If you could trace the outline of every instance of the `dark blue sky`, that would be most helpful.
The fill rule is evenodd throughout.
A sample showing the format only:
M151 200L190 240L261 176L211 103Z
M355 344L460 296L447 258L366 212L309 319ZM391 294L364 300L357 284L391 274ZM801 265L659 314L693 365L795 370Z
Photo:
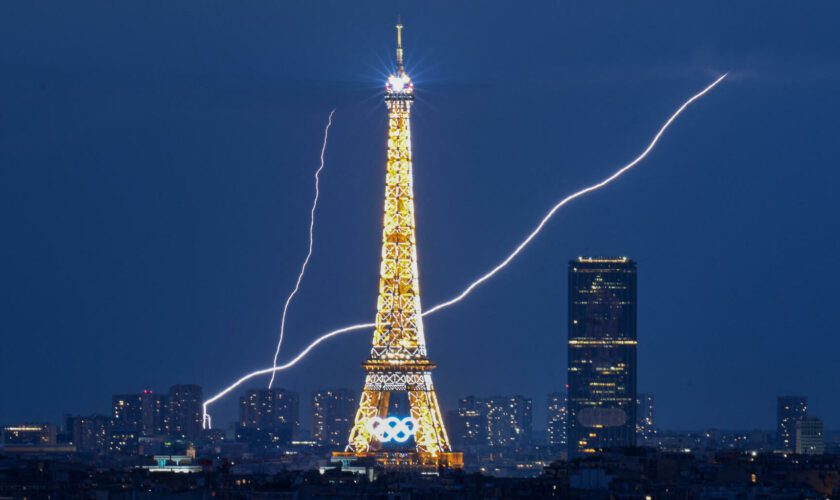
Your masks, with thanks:
M778 393L808 394L813 413L840 427L840 397L836 391L838 340L836 285L840 280L837 222L840 42L837 30L840 8L834 2L342 2L263 1L21 2L0 3L0 357L0 422L56 419L63 413L107 412L111 394L193 381L211 393L252 369L269 366L282 306L305 252L307 219L322 130L329 110L336 107L310 272L291 311L284 360L325 330L374 319L383 191L385 115L381 88L393 54L393 20L403 17L408 66L418 88L413 127L421 284L426 307L450 297L506 255L558 199L604 176L639 153L672 110L725 70L732 76L682 117L647 161L616 184L566 207L513 266L459 305L427 319L427 340L445 410L466 394L521 393L536 398L536 426L543 426L545 394L565 384L566 263L579 254L626 254L639 262L639 389L656 395L658 422L668 428L771 428ZM320 386L361 387L370 332L338 338L277 379L281 386L307 393ZM235 397L216 409L217 423L235 417Z

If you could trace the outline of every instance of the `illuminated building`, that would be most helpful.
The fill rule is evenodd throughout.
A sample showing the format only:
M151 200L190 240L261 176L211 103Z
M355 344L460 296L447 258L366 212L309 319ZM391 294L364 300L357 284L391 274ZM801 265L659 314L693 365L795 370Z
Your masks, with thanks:
M101 453L108 450L111 433L112 423L112 418L102 415L93 415L91 416L81 416L69 417L67 420L67 430L72 436L72 443L78 451L85 452L92 452Z
M338 447L344 443L354 421L354 415L356 410L357 400L355 393L348 389L326 389L313 392L312 397L312 436L313 440L324 446Z
M133 431L127 431L115 429L112 429L110 433L109 444L109 452L117 454L137 454L139 451L139 443L140 435Z
M173 438L194 441L201 436L203 413L202 409L203 395L201 386L191 384L183 384L170 387L168 398L169 402L169 433Z
M636 264L626 257L614 258L599 258L581 257L569 263L568 383L569 415L568 437L570 458L612 447L634 446L636 441L636 353L637 343L636 320Z
M410 112L414 97L413 85L403 66L402 25L397 25L397 57L396 72L387 79L385 99L389 114L383 231L378 302L370 356L363 366L366 372L365 382L346 451L334 454L335 458L342 460L372 456L386 466L436 470L439 465L462 467L462 454L452 452L432 382L431 371L435 365L428 359L421 312L415 226L410 119ZM396 405L404 406L402 411L396 410Z
M168 412L166 400L155 394L150 390L145 390L140 393L134 394L118 394L112 396L112 416L109 427L109 448L112 453L133 454L140 452L140 439L144 436L150 436L166 432L166 424ZM91 422L80 422L82 433L92 432L97 433L96 428L85 432L84 428L95 424ZM90 446L97 446L99 443L93 442Z
M653 395L647 394L637 394L636 414L637 422L637 440L640 444L644 444L648 445L652 443L656 433L654 425L654 399Z
M148 435L167 435L169 432L169 427L170 405L169 396L164 394L155 394L150 391L144 391L144 432Z
M547 401L547 424L548 442L554 452L567 452L568 400L566 392L557 392L548 394Z
M777 445L781 451L794 452L796 443L795 442L796 421L806 417L807 415L807 397L803 396L780 396L777 400Z
M459 400L459 405L453 420L454 425L453 434L455 442L464 449L473 449L485 446L487 445L487 404L486 400L477 398L473 396L469 396Z
M494 448L513 448L522 447L530 444L532 436L532 400L523 396L517 395L513 396L497 396L486 399L487 413L487 446Z
M295 392L279 389L262 389L260 390L249 390L240 400L240 428L247 431L238 433L241 437L267 445L289 444L299 434L300 426L299 395Z
M31 446L56 445L56 429L54 425L50 424L27 424L6 425L2 430L2 444L4 447L15 446Z
M134 394L118 394L112 396L112 412L114 430L121 432L128 432L142 436L159 435L168 433L168 398L164 395L158 395L150 390L145 390L140 393Z
M816 417L811 417L805 416L795 421L795 453L807 455L822 455L825 449L824 426L822 420Z
M112 406L113 428L119 431L129 431L140 434L143 428L143 402L141 394L118 394L112 396Z

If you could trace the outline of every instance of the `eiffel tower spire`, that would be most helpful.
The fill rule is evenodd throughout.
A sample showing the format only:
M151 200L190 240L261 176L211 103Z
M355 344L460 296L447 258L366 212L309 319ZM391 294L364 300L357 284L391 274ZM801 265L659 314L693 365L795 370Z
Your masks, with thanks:
M397 34L396 64L397 66L397 74L400 75L405 74L403 60L402 35L403 26L399 20L397 26L396 24Z

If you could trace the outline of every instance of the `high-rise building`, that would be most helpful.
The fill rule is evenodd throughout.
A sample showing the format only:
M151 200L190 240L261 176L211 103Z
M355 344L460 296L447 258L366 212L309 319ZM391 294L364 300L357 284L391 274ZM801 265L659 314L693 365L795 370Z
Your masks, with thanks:
M192 384L181 384L170 387L168 398L168 404L169 433L173 438L194 441L201 437L203 414L202 408L203 400L203 392L200 386Z
M139 435L142 432L144 419L144 402L141 394L117 394L112 396L112 409L113 429L120 432L129 431Z
M342 388L338 389L323 389L312 393L312 439L324 446L337 447L343 446L354 420L357 401L355 393L349 389Z
M547 424L548 442L552 450L556 452L567 452L568 401L566 392L554 392L547 395Z
M108 450L111 435L112 423L112 418L102 415L92 415L90 416L75 416L67 418L67 430L72 436L72 443L79 452L90 452L101 453Z
M247 442L253 451L269 451L289 444L298 435L300 426L299 407L299 397L297 393L281 389L263 389L261 390L249 390L240 400L240 416L239 427L236 432L238 442Z
M461 447L465 449L471 449L486 446L488 437L487 404L486 400L480 399L473 396L469 396L459 400L456 421L456 426L453 430L454 438L455 442Z
M520 447L530 444L532 435L532 400L523 396L517 395L513 396L497 396L486 399L487 413L487 445L494 448L511 448Z
M824 427L822 420L816 417L805 416L795 421L795 453L809 455L822 455L825 450Z
M611 447L634 446L636 442L636 380L637 376L636 357L637 340L636 321L637 294L636 283L636 263L625 257L613 258L581 257L569 263L568 387L569 413L568 437L570 458Z
M165 394L156 394L151 391L144 391L143 395L144 421L143 435L169 435L169 409L170 405L169 396Z
M142 436L160 435L168 433L168 398L164 395L154 394L153 390L144 390L140 393L134 394L118 394L112 396L112 404L113 430L120 432L128 432Z
M807 397L803 396L779 396L777 400L777 445L780 450L791 452L795 451L796 441L795 443L796 421L797 421L807 416Z
M654 397L650 394L637 394L636 414L637 422L637 443L648 445L652 444L655 436L654 417Z
M260 390L249 390L240 400L240 428L270 433L278 442L287 443L296 437L300 429L299 393L280 389L262 389Z
M55 445L57 432L56 427L52 424L39 424L25 423L6 426L2 428L2 445L7 446L18 446L22 445L27 446L50 445Z

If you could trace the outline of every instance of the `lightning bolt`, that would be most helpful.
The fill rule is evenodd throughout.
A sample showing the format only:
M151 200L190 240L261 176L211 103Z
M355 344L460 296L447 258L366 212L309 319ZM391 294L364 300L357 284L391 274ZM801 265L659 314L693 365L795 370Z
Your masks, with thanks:
M320 165L314 174L315 182L315 193L310 215L308 251L302 265L294 287L287 299L284 306L281 321L279 337L273 360L273 366L271 378L267 387L270 389L274 382L277 371L277 364L284 336L287 313L290 305L294 297L298 292L308 264L313 252L315 215L320 193L319 188L319 176L325 165L325 155L328 139L328 135L335 109L330 112L328 122L324 130L324 136L320 156Z
M557 211L565 205L575 199L602 188L620 177L647 157L673 122L681 115L686 108L709 92L725 79L728 74L727 72L683 103L667 120L660 128L646 148L634 159L600 182L584 188L566 197L552 207L535 228L507 257L485 274L474 281L460 294L425 311L422 316L427 316L457 303L464 299L474 290L508 265L540 232ZM321 336L304 349L299 355L287 363L283 365L256 371L244 376L211 398L204 402L204 420L205 426L209 426L210 418L207 412L208 406L252 378L290 368L304 358L311 350L322 342L337 335L374 327L376 323L364 323L350 326L335 330Z

